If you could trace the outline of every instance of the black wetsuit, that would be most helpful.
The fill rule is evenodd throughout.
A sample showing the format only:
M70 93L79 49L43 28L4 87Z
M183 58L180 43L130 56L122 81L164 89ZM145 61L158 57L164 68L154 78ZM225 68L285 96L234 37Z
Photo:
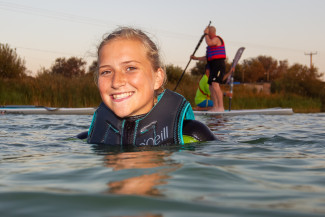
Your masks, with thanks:
M122 145L131 145L136 146L182 144L197 141L208 141L216 139L214 135L206 125L198 121L194 120L194 115L191 107L188 101L181 95L166 89L158 98L158 102L149 113L142 115L124 118L121 118L117 116L103 103L99 106L94 115L92 124L88 133L87 132L87 142L93 144ZM86 133L78 134L78 138L86 138Z

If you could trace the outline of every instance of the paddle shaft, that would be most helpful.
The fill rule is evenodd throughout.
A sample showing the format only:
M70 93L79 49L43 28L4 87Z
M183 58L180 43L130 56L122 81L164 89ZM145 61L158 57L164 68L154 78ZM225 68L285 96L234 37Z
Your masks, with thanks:
M230 94L231 94L229 98L229 111L231 111L231 104L232 100L233 88L233 81L234 81L233 77L231 77L230 90Z
M187 64L184 70L181 75L181 76L178 81L174 89L175 92L179 84L187 69L187 68L189 65L192 59L190 57L190 59ZM205 34L203 34L200 39L192 55L193 56L194 56L199 47L203 40L205 36ZM211 22L210 20L208 26L209 27L211 23Z

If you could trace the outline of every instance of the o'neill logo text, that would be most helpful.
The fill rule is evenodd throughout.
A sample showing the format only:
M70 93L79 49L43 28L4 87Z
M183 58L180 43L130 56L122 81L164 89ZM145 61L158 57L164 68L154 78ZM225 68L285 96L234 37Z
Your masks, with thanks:
M157 145L167 139L168 139L168 126L167 126L165 127L164 127L160 133L161 134L156 135L154 138L152 137L146 139L145 138L143 142L139 144L140 146L151 145Z

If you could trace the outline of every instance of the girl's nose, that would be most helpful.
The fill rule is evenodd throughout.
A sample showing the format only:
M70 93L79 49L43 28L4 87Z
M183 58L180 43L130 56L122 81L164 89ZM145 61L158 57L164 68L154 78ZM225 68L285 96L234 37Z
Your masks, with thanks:
M125 85L126 83L126 77L125 73L124 73L120 71L115 71L114 76L113 74L112 84L112 88L118 89L120 87Z

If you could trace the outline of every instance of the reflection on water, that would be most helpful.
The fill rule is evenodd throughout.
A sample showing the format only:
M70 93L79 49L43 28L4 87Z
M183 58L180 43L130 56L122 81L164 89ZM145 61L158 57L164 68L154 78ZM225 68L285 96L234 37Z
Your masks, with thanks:
M215 117L213 116L202 116L198 118L198 120L206 124L215 135L216 136L218 140L223 141L227 139L227 137L229 130L228 131L230 123L227 122L229 122L228 117L220 116Z
M215 132L219 130L220 129L221 129L226 126L226 124L228 121L226 117L223 117L221 116L218 118L206 116L203 120L204 120L203 122L209 127L211 131Z
M163 196L163 193L156 187L168 183L169 173L176 170L181 167L181 164L172 162L169 158L172 152L164 150L144 150L140 151L139 150L132 152L106 152L103 159L105 166L111 168L115 171L127 171L130 177L116 181L112 181L107 184L109 188L108 192L115 194L132 195L155 196ZM97 150L101 146L97 146ZM102 154L105 152L99 152Z

